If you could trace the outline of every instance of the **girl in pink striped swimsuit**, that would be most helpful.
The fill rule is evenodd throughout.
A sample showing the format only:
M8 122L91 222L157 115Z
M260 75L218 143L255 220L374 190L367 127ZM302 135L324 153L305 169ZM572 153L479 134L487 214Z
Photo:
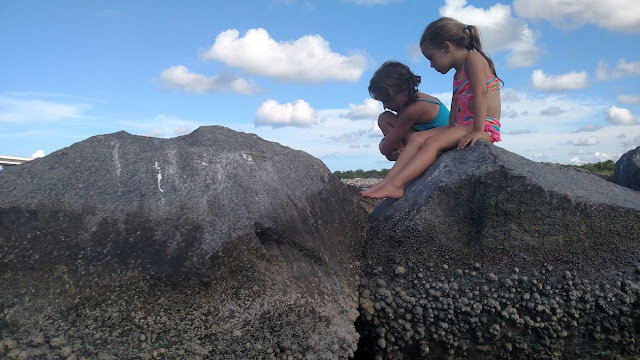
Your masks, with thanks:
M405 185L428 169L435 161L438 155L443 151L455 148L461 149L469 145L474 145L478 139L493 143L500 141L500 80L497 76L493 62L482 50L479 31L474 25L466 25L454 19L443 17L429 24L422 35L420 46L423 54L430 62L433 69L444 74L455 68L453 96L448 126L432 129L429 134L423 135L417 133L411 137L386 177L372 188L361 193L364 197L379 198L400 198L403 194Z

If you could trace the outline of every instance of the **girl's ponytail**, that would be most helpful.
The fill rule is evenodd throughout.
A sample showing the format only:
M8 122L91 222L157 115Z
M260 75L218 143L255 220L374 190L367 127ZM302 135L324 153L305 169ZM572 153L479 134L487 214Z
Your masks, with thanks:
M463 25L467 32L468 30L469 38L467 48L469 50L473 50L477 51L486 59L490 66L491 71L495 76L499 78L497 75L494 64L490 57L483 52L481 43L480 32L476 26L472 25Z

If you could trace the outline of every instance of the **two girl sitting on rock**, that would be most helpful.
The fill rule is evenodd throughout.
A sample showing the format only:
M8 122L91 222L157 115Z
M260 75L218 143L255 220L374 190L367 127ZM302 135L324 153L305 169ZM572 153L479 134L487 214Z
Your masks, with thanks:
M430 62L432 68L443 74L454 68L452 109L446 126L439 126L440 107L434 116L434 111L423 106L415 106L418 99L428 100L437 99L416 90L421 78L408 71L411 75L404 77L400 88L389 74L381 80L375 78L382 69L391 66L386 63L374 74L369 90L373 98L382 101L384 108L395 111L397 115L387 112L381 114L378 123L385 136L380 144L380 151L391 160L396 160L395 164L383 180L369 189L361 192L362 196L373 198L399 198L403 196L405 185L428 169L435 161L438 155L443 151L455 148L461 149L481 139L492 143L500 141L500 80L497 76L493 62L482 50L479 30L474 25L466 25L454 19L443 17L429 24L422 35L420 42L421 51ZM417 130L436 120L432 128L424 131Z

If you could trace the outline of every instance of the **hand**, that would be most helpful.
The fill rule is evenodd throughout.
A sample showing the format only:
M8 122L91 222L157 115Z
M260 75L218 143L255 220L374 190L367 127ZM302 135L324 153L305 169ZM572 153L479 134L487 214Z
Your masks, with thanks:
M404 147L405 146L400 145L395 151L394 149L394 152L386 156L389 161L396 161L402 151L403 151Z
M465 147L470 144L472 146L474 145L477 140L484 137L484 131L480 130L472 130L472 131L468 133L460 139L458 145L457 149L461 149Z

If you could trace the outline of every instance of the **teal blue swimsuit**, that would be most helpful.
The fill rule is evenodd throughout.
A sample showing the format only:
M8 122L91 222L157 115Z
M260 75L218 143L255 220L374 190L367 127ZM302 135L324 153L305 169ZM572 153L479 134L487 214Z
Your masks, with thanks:
M417 101L423 101L435 104L439 104L439 109L438 113L435 118L431 121L427 123L418 123L413 125L412 128L415 131L423 131L443 126L447 126L449 123L449 110L439 101L434 101L426 99L417 99Z

